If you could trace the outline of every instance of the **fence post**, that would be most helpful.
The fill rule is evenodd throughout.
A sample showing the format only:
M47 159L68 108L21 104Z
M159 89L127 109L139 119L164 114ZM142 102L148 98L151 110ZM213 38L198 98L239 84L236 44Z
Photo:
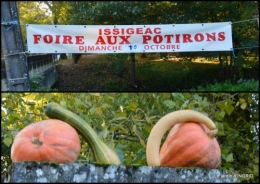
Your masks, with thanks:
M9 91L31 91L31 89L28 70L26 58L24 51L25 51L22 36L20 25L19 15L18 10L16 5L16 1L1 1L1 43L3 48L5 64L6 68L7 78Z

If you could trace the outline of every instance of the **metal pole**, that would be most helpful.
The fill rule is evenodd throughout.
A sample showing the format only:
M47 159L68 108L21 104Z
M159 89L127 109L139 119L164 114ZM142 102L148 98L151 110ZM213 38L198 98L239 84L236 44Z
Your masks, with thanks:
M7 78L9 91L31 91L31 89L28 70L26 58L24 51L25 51L22 36L20 25L19 15L18 10L16 5L16 1L1 1L1 43L3 48L5 64L6 68Z

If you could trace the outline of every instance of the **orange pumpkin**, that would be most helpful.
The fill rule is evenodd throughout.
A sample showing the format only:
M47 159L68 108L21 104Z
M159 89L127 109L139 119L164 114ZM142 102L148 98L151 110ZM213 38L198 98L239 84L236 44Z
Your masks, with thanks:
M221 153L219 145L214 135L210 137L210 131L208 127L203 124L190 122L183 123L177 124L172 128L167 137L160 151L160 158L161 166L186 167L194 167L209 168L213 169L218 167L220 163L220 159Z
M60 120L54 119L49 119L30 124L20 131L16 136L14 140L13 144L11 148L11 158L13 162L32 161L57 162L58 163L71 163L75 162L80 152L80 140L78 135L75 129L67 123Z

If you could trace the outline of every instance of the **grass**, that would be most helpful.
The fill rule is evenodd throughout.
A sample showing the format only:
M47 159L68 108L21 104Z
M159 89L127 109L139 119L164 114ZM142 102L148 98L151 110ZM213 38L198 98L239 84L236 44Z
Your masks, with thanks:
M208 83L213 81L218 75L219 67L216 65L201 64L188 62L179 62L175 63L171 62L147 62L137 67L137 79L141 81L146 88L157 91L164 91L167 89L175 91L184 90L188 90L202 84ZM205 77L205 73L206 75L208 77Z
M145 58L140 58L140 54L136 56L136 73L135 77L138 88L131 87L130 82L130 69L131 65L129 59L123 62L115 57L107 57L106 55L96 54L91 55L84 55L76 65L72 63L71 59L64 60L57 66L59 79L57 84L53 87L59 91L141 91L157 91L204 91L208 90L215 91L232 91L237 89L242 91L247 90L251 91L258 90L258 78L258 71L250 68L243 68L243 74L241 71L233 72L232 76L228 75L227 72L223 72L223 68L220 68L219 64L207 62L198 62L182 61L178 62L161 60L157 61L151 60L151 57ZM247 78L242 78L244 72L247 76ZM257 80L247 82L249 81L257 78ZM118 58L125 58L121 56ZM229 81L234 81L233 83Z

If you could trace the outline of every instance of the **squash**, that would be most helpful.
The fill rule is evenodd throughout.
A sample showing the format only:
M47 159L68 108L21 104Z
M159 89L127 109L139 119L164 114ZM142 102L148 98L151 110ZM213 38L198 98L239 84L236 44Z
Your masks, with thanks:
M150 133L148 138L146 151L147 155L147 161L148 165L153 166L161 166L184 167L189 167L216 168L219 166L221 153L219 145L215 137L217 130L215 124L206 116L196 111L190 110L180 110L168 114L161 118L155 125ZM168 135L160 151L159 151L162 138L164 135L171 127L171 130Z
M160 151L160 156L161 166L186 167L193 167L208 168L212 169L217 168L220 162L220 150L219 145L216 139L211 139L207 134L210 130L203 124L196 123L192 122L188 122L184 123L178 124L173 127L169 133L167 138L162 147Z
M92 128L80 117L76 114L60 105L54 102L49 102L45 108L45 114L50 118L55 118L64 121L74 127L84 138L87 142L91 149L94 157L94 161L100 164L111 164L118 165L120 164L120 160L116 153L103 142Z
M24 128L16 135L11 148L11 159L13 162L34 161L65 163L74 163L76 160L80 152L80 140L78 135L75 129L68 124L60 120L54 119L49 119L30 124Z

